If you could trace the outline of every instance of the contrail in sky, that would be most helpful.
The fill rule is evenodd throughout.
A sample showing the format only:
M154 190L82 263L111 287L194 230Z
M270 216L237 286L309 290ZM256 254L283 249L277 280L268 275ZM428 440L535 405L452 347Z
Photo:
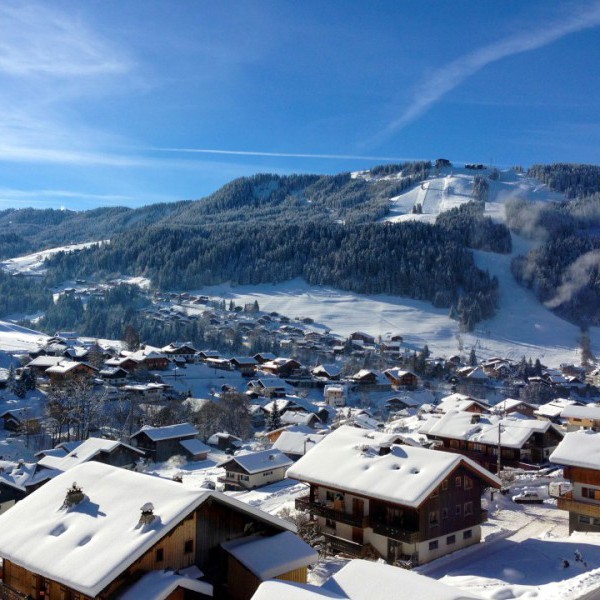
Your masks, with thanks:
M513 55L537 49L552 43L567 35L600 25L600 2L573 5L575 11L562 19L520 32L492 43L460 57L438 69L419 83L414 91L411 103L401 116L393 121L371 141L375 143L383 141L420 117L442 98L468 78L489 64Z

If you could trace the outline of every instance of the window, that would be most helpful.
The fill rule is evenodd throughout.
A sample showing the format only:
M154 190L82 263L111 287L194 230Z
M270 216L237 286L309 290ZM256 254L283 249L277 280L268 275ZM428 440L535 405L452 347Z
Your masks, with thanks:
M462 487L462 480L461 476L457 476L455 479L455 487Z
M192 553L194 544L192 539L188 540L187 539L184 543L184 553L187 554Z
M240 478L243 481L249 481L249 476L247 475L241 475Z
M429 542L429 550L437 550L439 545L437 540L435 540Z
M472 515L473 513L473 502L469 501L464 504L464 509L463 513L465 516Z
M588 524L590 524L590 517L585 515L579 515L578 519L579 523Z
M464 478L464 489L468 490L473 488L473 481L470 477L466 476Z
M265 471L264 473L263 471L263 476L268 476L273 474L273 471Z
M459 503L455 508L455 514L456 516L460 516L462 512L462 507Z
M464 540L471 539L472 537L472 530L467 530L463 532L463 538Z
M447 490L448 488L448 481L446 478L442 483L442 490Z
M448 517L448 509L443 507L441 513L442 519L447 519Z
M161 548L160 548L156 550L156 562L162 562L164 559L164 550Z
M446 543L447 545L451 545L455 544L456 540L456 536L455 535L451 535L446 538Z
M432 527L439 525L439 512L437 511L431 511L429 514L429 526Z

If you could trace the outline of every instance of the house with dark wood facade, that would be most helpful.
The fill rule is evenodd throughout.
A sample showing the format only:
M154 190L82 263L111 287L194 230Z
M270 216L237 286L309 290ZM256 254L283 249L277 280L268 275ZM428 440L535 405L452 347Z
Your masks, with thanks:
M198 430L192 425L187 422L178 424L160 427L145 426L129 438L132 445L145 453L148 458L156 462L163 462L176 455L180 455L197 460L204 460L210 449L198 440ZM197 447L199 443L204 447L203 458L198 457L199 448L190 447L190 441Z
M418 431L423 434L433 442L438 442L440 449L461 454L470 458L491 471L496 472L498 459L498 446L501 448L501 466L528 469L535 469L548 464L550 455L564 437L562 431L551 422L514 416L502 417L494 415L483 415L460 411L450 411L442 415L432 415Z
M3 564L0 597L12 600L43 598L47 600L96 600L112 598L225 598L248 600L262 581L260 574L244 572L243 560L237 561L244 543L254 544L283 533L295 534L293 525L218 492L193 490L168 480L92 462L80 465L68 472L60 475L0 516L0 556ZM282 552L269 557L268 577L306 583L307 565L317 560L317 553L301 540L287 536L279 542ZM183 577L161 587L162 577ZM233 553L230 545L234 540L237 550ZM147 590L150 583L154 584L150 596ZM165 592L157 595L157 589Z
M600 532L600 433L589 430L568 432L550 457L551 462L563 466L563 477L571 482L567 489L560 486L550 486L550 493L557 498L557 508L569 512L569 533L576 531L585 531Z
M488 516L481 506L481 495L486 487L500 488L500 480L473 461L463 456L395 443L397 436L343 426L331 433L288 469L287 476L310 484L309 494L296 500L296 508L308 511L317 520L333 550L361 556L369 549L391 563L405 561L412 565L421 564L480 541L482 523Z

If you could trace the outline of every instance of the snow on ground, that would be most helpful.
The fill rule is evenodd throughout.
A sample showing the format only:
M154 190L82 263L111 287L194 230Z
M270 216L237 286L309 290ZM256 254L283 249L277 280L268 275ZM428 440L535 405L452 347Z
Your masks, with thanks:
M14 352L36 350L48 339L48 335L5 321L0 321L0 347L3 351Z
M104 243L108 243L108 239L104 241L100 241L77 244L68 245L40 251L32 254L5 260L0 262L0 268L5 271L14 274L18 273L26 275L42 275L45 273L44 262L46 259L59 252L72 252Z
M420 350L426 343L434 355L451 355L457 352L461 344L467 351L474 346L479 360L500 355L519 360L523 356L541 357L548 365L558 365L562 362L579 362L579 332L576 327L556 316L537 301L532 293L522 288L514 281L510 272L510 257L489 253L475 252L478 265L487 268L500 279L502 294L501 307L494 319L479 323L474 333L460 333L457 321L449 318L447 309L438 309L425 302L402 297L381 295L362 295L324 286L311 286L299 278L284 283L237 286L226 284L204 288L195 292L243 304L257 300L262 311L275 311L291 317L310 317L320 326L345 337L355 331L364 331L376 336L392 332L401 334L407 347ZM589 328L594 353L600 352L600 328Z

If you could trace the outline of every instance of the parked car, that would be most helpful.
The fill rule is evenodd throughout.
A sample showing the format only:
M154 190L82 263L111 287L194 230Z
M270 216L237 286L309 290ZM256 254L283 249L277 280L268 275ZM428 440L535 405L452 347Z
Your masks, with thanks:
M543 499L538 492L532 491L525 491L512 497L513 502L521 504L543 504Z

